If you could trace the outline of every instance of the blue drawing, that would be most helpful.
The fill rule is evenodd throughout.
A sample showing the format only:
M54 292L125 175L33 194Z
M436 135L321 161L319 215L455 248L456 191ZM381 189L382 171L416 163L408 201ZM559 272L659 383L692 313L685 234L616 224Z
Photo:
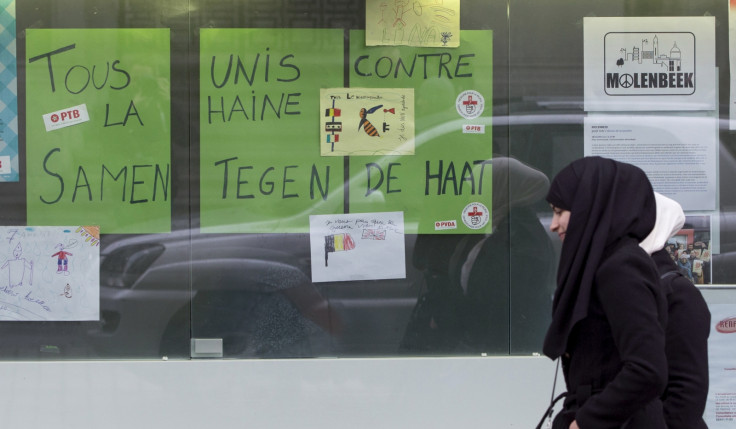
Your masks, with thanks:
M14 259L9 259L4 263L0 269L8 268L8 273L9 281L8 285L12 288L18 286L22 286L25 280L26 272L28 272L28 284L32 286L33 278L33 262L21 257L22 253L22 248L21 243L18 243L13 252Z

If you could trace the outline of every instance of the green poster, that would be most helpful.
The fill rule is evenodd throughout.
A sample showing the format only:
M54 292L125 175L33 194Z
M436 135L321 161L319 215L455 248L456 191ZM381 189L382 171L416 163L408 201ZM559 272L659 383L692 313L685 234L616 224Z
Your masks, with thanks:
M349 209L351 213L404 211L405 233L456 234L488 233L491 229L492 87L492 30L465 30L460 33L460 48L366 47L364 31L350 31L350 87L375 88L414 88L415 154L398 156L351 156L350 163ZM377 129L381 127L380 121L374 121Z
M102 233L149 233L170 231L171 204L170 125L170 54L168 29L29 29L26 34L27 220L28 225L99 225Z
M342 213L344 209L344 160L339 157L321 157L319 144L320 88L344 86L344 35L340 29L202 29L200 34L200 224L203 232L284 233L309 231L309 215Z

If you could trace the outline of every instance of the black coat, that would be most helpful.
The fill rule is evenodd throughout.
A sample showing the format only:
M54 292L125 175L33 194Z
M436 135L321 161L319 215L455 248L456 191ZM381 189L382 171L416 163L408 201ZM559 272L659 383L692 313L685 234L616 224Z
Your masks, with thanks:
M638 246L638 241L632 238L624 238L607 251L603 261L596 271L589 308L588 316L573 326L562 361L568 392L562 411L555 420L554 427L567 429L572 420L577 420L580 429L624 428L629 429L666 429L660 397L664 391L667 378L667 364L665 353L666 298L659 284L659 276L649 255Z
M708 339L711 319L708 307L699 290L679 272L677 267L666 251L662 250L652 255L660 275L662 287L666 295L668 304L668 323L666 331L666 350L669 372L667 388L663 397L665 416L669 429L707 429L703 416L707 398L709 381L708 362Z

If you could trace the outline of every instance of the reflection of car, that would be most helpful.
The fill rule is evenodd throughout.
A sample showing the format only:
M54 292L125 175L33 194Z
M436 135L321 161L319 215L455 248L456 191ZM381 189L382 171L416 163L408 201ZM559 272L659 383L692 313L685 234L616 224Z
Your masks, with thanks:
M87 343L79 350L94 350L93 357L189 357L191 338L223 338L224 357L329 356L383 356L396 355L418 298L424 290L426 277L435 275L437 267L431 265L420 270L414 265L416 235L405 235L407 279L315 283L310 282L310 251L308 234L201 234L197 231L181 230L170 233L135 236L103 235L101 254L101 323L85 322L77 324L67 340L56 334L49 341L63 350L76 341ZM486 282L500 285L502 294L496 297L494 304L505 308L497 329L513 337L500 342L499 352L536 351L538 329L525 340L529 346L518 347L513 341L546 320L548 300L532 311L524 306L531 290L513 287L507 269L500 268L486 277ZM556 119L574 117L562 126L577 130L581 115L553 117L537 115L533 117L493 118L494 127L506 123L520 131L508 134L512 140L538 131L538 127L556 124ZM439 124L431 131L417 135L417 144L455 130L462 124L455 122ZM512 262L523 268L531 258L511 242ZM509 260L509 239L507 235L497 247L505 256L497 258L501 265ZM508 194L509 187L494 177L494 196ZM436 249L445 261L457 256L454 247ZM453 261L453 269L458 272L466 268L463 259ZM494 201L494 216L509 209ZM511 319L515 317L531 324L519 328ZM54 324L48 332L55 334L63 330ZM457 349L454 353L472 353L470 349ZM503 174L509 172L506 165L496 170ZM527 285L544 290L544 285ZM512 228L524 227L512 221Z
M418 236L405 236L407 279L341 282L311 283L309 234L202 234L194 230L180 230L171 233L135 236L103 235L101 254L101 321L48 326L49 337L41 344L56 345L62 353L79 342L80 356L149 358L163 356L189 358L191 338L223 338L224 357L363 356L395 356L414 314L415 305L425 289L427 276L437 275L434 265L417 269L415 246ZM506 133L494 131L494 144L503 147L508 143L514 156L550 175L571 160L582 155L583 110L567 105L543 105L533 102L534 106L511 106L511 116L496 116L491 122L494 129L508 129ZM511 218L510 236L498 246L506 255L501 262L508 262L509 270L489 273L488 282L507 282L510 288L495 297L506 303L506 331L510 337L500 349L512 353L536 351L545 321L549 300L525 308L533 289L544 285L521 285L524 272L532 273L540 265L529 266L529 251L520 246L518 234L525 224ZM417 144L456 130L462 121L439 123L433 130L417 135ZM547 205L540 199L531 205L546 228ZM509 184L494 177L494 198L504 190L509 194ZM455 248L440 249L448 261L458 254ZM28 337L36 339L44 327L36 324ZM714 278L718 281L718 260L725 255L714 255ZM536 331L519 347L519 341L533 326ZM494 215L508 209L493 201ZM455 270L462 271L465 260L455 261ZM508 271L516 267L523 269L510 278ZM456 353L471 353L470 349L456 349ZM552 243L559 247L559 240L552 235ZM722 230L736 231L724 223ZM507 173L509 167L505 165L498 172ZM721 152L722 165L728 160Z
M327 356L345 353L364 354L394 354L402 330L385 332L385 324L402 327L416 299L416 290L406 286L406 280L335 283L313 284L308 276L310 264L309 234L190 235L187 230L170 234L121 238L104 247L101 256L101 316L103 324L89 332L90 340L102 355L189 357L190 338L223 338L224 357L272 357Z
M202 234L194 230L179 230L171 233L133 236L105 235L102 240L100 281L101 285L100 322L80 322L68 342L83 341L94 356L147 358L163 356L189 358L191 338L223 338L224 357L307 356L387 356L396 354L423 286L426 273L416 268L414 263L416 235L405 235L407 279L311 283L309 234ZM462 121L437 124L432 130L416 135L416 145L457 130ZM508 274L498 273L487 281L504 282ZM524 127L544 118L529 119L519 118ZM55 343L64 351L64 339L56 335ZM494 118L493 123L499 125L515 119ZM455 249L438 249L449 257ZM501 350L509 350L508 341L504 341ZM496 213L509 209L495 207ZM509 167L505 166L498 171L507 172ZM456 261L459 271L463 261ZM261 230L269 230L265 223ZM505 294L500 300L509 300Z
M289 294L295 289L312 287L304 271L305 256L297 257L299 236L285 238L279 235L278 241L293 253L270 249L263 235L228 235L190 236L189 231L180 231L173 234L124 238L103 248L101 267L101 315L103 322L98 332L90 333L97 346L114 348L134 356L158 354L177 356L189 356L189 337L222 337L226 355L255 355L253 340L245 337L249 331L243 322L255 312L273 311L258 322L261 329L278 331L283 342L288 337L304 337L306 330L312 327L298 317L299 310L304 311L303 319L316 318L309 308L300 308L304 300L290 301ZM295 351L270 351L277 354L300 354ZM258 337L263 332L249 332L253 336Z
M44 323L18 322L5 329L15 337L0 347L2 355L26 357L11 346L25 342L31 351L82 357L190 357L190 338L223 338L224 357L321 356L395 356L427 277L436 273L418 270L414 264L416 235L405 236L407 279L316 283L311 283L309 234L201 234L197 231L181 230L170 233L135 236L103 235L101 254L101 322ZM494 147L509 147L513 156L550 176L574 159L583 155L583 113L580 103L551 103L531 102L493 108L499 114L485 124L492 125ZM720 252L713 255L713 283L733 283L736 278L736 220L736 201L732 193L720 192ZM511 255L507 272L492 274L489 281L508 280L508 320L547 317L547 302L542 310L525 313L519 306L528 299L528 290L518 295L520 279L503 278L513 266L533 272L515 234L521 225L512 219L510 240L498 247ZM720 143L720 181L723 186L736 182L736 162L728 147ZM438 123L432 130L416 135L417 145L459 128L463 120ZM509 321L510 344L504 346L513 354L519 349L514 342L523 335L515 321ZM543 226L548 227L546 203L540 199L533 205ZM509 186L493 177L494 193ZM447 248L444 256L453 256L455 248ZM553 245L559 246L559 240L551 235ZM464 260L454 266L462 270ZM538 344L530 337L527 344ZM500 209L494 200L494 212Z
M120 238L103 245L101 270L103 326L91 335L106 354L125 343L124 351L133 356L159 354L180 357L189 356L189 338L223 338L224 357L352 356L410 354L446 354L484 352L505 354L512 350L536 351L548 309L552 264L549 240L532 208L544 195L549 182L544 174L508 157L493 158L493 214L489 222L497 229L492 235L405 235L406 279L311 283L310 234L203 234L181 230L170 234ZM415 308L419 297L432 300L432 308ZM516 244L509 255L509 237L525 241ZM511 277L520 284L510 287ZM510 223L507 213L516 216ZM401 341L409 334L412 341ZM516 338L508 338L513 329Z

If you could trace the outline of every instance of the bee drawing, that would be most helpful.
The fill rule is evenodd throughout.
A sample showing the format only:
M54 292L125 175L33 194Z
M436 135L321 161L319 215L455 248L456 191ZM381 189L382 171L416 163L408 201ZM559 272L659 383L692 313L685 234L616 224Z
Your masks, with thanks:
M376 129L367 118L368 115L373 113L384 105L379 105L367 110L365 108L361 108L360 113L361 118L358 129L362 127L367 134L372 137L380 137Z

